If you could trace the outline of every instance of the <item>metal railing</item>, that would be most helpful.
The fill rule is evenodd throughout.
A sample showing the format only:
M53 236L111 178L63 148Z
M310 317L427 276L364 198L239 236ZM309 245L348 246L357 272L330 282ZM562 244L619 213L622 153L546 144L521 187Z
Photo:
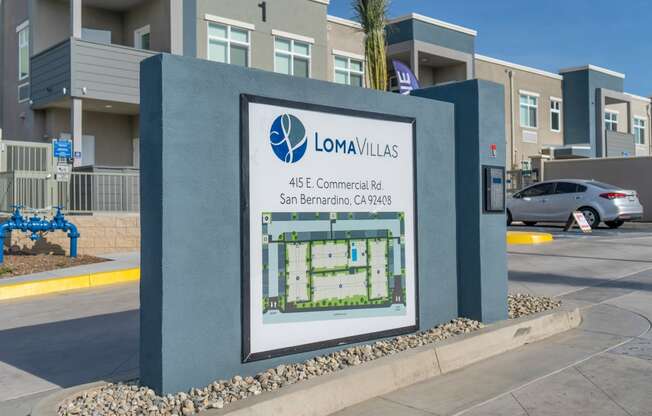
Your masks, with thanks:
M21 171L17 170L12 172L0 172L0 211L10 212L12 205L21 205L36 209L43 209L55 206L63 206L66 213L106 212L139 213L139 199L140 183L138 173L109 173L87 172L74 172L70 174L70 180L65 182L56 181L51 173L45 172Z
M34 142L5 140L0 140L0 172L23 171L42 172L51 171L52 156L51 158L51 144Z

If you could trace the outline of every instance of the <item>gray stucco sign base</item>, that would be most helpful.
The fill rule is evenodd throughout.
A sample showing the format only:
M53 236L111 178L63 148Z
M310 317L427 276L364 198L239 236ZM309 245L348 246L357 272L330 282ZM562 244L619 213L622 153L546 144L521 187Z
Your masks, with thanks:
M326 349L248 363L242 363L241 258L241 227L240 96L245 94L411 118L416 120L416 175L418 230L418 319L420 328L428 328L458 317L458 204L467 202L456 195L455 160L456 149L454 105L432 99L404 96L292 77L171 55L159 55L143 62L141 70L141 214L142 231L141 284L141 382L162 393L176 392L235 375L251 375L282 363L301 361L336 349ZM504 241L504 227L487 227L482 242ZM504 294L501 286L495 294L489 286L481 292L483 302L496 302ZM470 264L480 262L479 254L474 252L464 260ZM482 189L470 189L476 200Z

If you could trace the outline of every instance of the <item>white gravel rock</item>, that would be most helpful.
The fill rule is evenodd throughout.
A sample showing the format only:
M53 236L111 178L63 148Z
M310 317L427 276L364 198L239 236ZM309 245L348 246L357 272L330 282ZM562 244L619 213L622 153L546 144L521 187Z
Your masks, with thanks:
M371 344L350 347L327 355L317 356L302 363L281 365L258 374L254 377L235 376L230 380L218 380L203 388L193 388L188 393L180 392L175 395L157 396L153 390L143 386L139 386L137 380L131 382L106 385L91 391L87 391L69 399L60 405L57 415L64 416L96 415L101 416L186 416L193 415L207 409L220 409L233 402L251 397L308 379L332 373L348 367L353 367L379 358L447 339L453 336L468 333L483 327L483 323L463 318L459 318L450 322L425 331L375 342ZM515 318L556 308L561 303L548 298L544 298L521 294L508 295L509 318Z
M562 302L548 297L539 297L526 294L517 293L515 294L510 294L508 298L509 314L509 318L513 319L521 317L554 309L560 306Z

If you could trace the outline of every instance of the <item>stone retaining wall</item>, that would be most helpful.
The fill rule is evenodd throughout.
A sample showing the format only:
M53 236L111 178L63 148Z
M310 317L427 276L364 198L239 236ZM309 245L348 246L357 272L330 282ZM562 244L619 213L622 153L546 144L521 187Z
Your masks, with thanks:
M91 255L135 251L140 251L140 216L136 214L130 214L112 215L99 214L93 215L65 216L68 220L77 226L80 233L78 244L78 253ZM36 242L31 241L28 234L14 231L5 240L4 245L14 251L25 251L36 254L45 253L69 254L69 239L66 233L59 231L47 234L44 238ZM6 216L0 220L5 221Z

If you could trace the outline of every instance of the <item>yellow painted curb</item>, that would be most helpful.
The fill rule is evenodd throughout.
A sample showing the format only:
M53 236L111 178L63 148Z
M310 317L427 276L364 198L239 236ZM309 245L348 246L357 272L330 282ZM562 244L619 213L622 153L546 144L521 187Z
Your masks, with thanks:
M508 231L506 238L507 244L510 244L514 245L519 244L523 245L525 244L529 245L545 243L553 241L553 235L548 233L530 232L526 232Z
M140 268L127 269L103 272L84 274L84 275L55 278L44 280L20 282L14 284L0 285L0 300L5 300L72 290L104 286L114 284L140 280Z

